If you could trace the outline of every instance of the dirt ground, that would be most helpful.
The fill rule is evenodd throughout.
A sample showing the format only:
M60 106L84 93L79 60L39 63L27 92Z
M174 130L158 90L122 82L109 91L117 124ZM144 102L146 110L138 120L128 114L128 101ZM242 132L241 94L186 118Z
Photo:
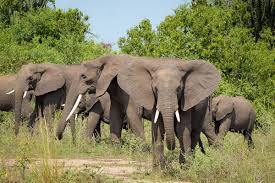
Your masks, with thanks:
M152 171L151 162L138 161L134 161L121 159L113 159L91 158L81 158L73 159L47 159L46 163L59 167L63 168L65 170L74 170L78 171L88 169L98 174L103 174L111 178L117 178L126 182L150 182L152 181L140 180L136 180L134 175L140 173L144 173ZM34 159L27 163L26 164L26 169L30 170L34 167L45 163L45 160L41 159ZM17 162L15 159L9 159L5 161L5 165L11 167L16 166Z

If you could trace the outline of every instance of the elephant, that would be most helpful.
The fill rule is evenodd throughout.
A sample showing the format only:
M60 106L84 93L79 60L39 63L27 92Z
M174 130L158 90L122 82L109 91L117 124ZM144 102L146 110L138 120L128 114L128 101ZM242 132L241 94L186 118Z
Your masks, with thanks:
M91 61L87 61L81 64L82 68L78 76L75 76L76 80L74 80L68 94L68 100L66 100L65 106L61 116L61 119L59 123L56 131L56 135L59 140L63 138L63 132L65 129L67 122L66 122L72 115L79 104L83 95L88 92L96 92L96 97L99 97L103 95L107 92L110 94L111 103L110 110L110 134L111 140L115 143L120 143L121 132L123 125L123 119L126 114L129 124L129 125L135 135L143 140L145 138L144 134L144 130L141 117L138 114L138 108L133 101L118 85L116 80L116 76L120 69L123 65L129 63L128 59L131 56L125 55L108 55L96 59ZM101 93L100 95L97 93Z
M222 95L217 97L213 98L212 105L212 109L213 109L212 113L213 119L215 126L215 131L218 136L218 143L222 143L223 140L228 131L237 132L241 132L244 136L248 143L248 147L254 147L252 137L252 133L256 119L256 113L252 105L248 100L241 96L231 97Z
M31 64L23 65L17 74L14 90L15 90L15 134L18 135L21 119L20 114L23 109L22 104L22 99L24 94L28 91L33 90L35 98L35 107L34 111L31 116L29 122L29 127L33 128L37 117L38 117L40 113L42 117L45 117L48 125L51 126L51 121L53 117L55 110L59 108L64 102L65 104L66 94L69 89L73 79L74 79L74 73L77 73L80 65L74 65L68 66L64 65L52 64Z
M149 110L153 110L152 120L153 148L153 162L154 166L159 166L163 167L165 163L164 161L163 146L164 134L166 137L166 145L169 150L175 150L175 141L174 132L178 138L181 150L179 158L180 163L185 163L185 154L190 154L194 149L199 140L199 137L206 115L208 103L208 98L214 91L217 86L221 76L215 66L202 60L198 60L186 61L174 59L162 59L140 58L139 62L133 62L124 69L118 73L117 79L121 88L128 93L137 104Z
M154 165L164 165L163 144L164 134L166 134L166 142L169 150L175 149L175 143L174 132L179 139L182 153L180 153L180 162L184 162L184 153L192 150L197 143L202 126L202 120L198 117L194 117L201 111L206 111L208 101L207 97L211 95L216 87L220 79L220 75L217 69L213 65L201 60L185 62L181 60L171 59L157 59L141 57L136 57L122 54L120 55L108 55L89 62L82 63L83 68L76 85L71 88L78 88L78 91L70 90L68 96L72 100L67 100L63 113L55 135L62 138L62 132L66 125L64 121L69 118L82 95L91 88L96 91L96 96L99 97L108 91L111 97L110 124L111 137L120 138L122 122L120 115L126 112L130 125L141 126L139 122L131 119L133 117L138 116L138 105L151 113L152 128L153 152ZM118 105L123 109L117 110Z
M14 111L15 106L15 102L14 89L16 81L16 75L11 75L9 76L1 76L0 79L0 103L0 111ZM32 112L31 100L32 100L33 93L34 92L31 91L27 92L22 101L22 110L20 114L22 118L29 118Z

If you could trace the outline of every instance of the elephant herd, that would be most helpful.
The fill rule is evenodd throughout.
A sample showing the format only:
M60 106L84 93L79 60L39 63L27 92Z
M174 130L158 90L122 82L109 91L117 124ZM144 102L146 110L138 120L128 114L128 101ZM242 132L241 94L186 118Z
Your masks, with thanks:
M62 139L66 125L70 123L73 141L75 140L75 120L80 113L87 117L87 137L90 141L94 136L100 137L100 122L103 121L110 124L110 137L113 142L120 143L122 129L126 124L137 137L145 140L143 118L152 121L152 143L153 165L163 167L165 163L164 154L164 139L169 150L174 150L176 138L180 146L179 162L184 164L186 155L192 153L198 143L202 146L200 138L201 132L205 134L210 145L221 144L225 135L229 131L242 132L250 147L254 145L251 136L256 116L255 112L249 101L242 97L219 96L212 99L212 95L218 85L221 76L215 66L203 60L185 60L158 58L135 57L123 54L117 55L107 55L81 64L69 65L47 64L31 64L23 65L18 73L13 76L4 76L0 78L0 100L0 110L5 111L15 110L15 132L17 136L23 117L29 118L28 128L33 129L39 117L44 117L51 129L54 114L57 109L63 108L62 114L56 130L56 138ZM31 108L30 101L35 98L35 108Z

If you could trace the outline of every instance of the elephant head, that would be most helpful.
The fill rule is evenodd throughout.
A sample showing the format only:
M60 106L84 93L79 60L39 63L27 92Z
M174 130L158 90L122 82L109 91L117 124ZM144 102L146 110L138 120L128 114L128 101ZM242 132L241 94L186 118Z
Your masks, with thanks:
M226 96L220 96L213 98L212 104L213 114L213 118L215 121L219 121L223 119L226 115L232 112L234 108L234 105L232 97Z
M71 87L68 93L66 103L64 109L62 113L61 120L56 131L56 135L58 139L62 139L63 135L67 122L78 106L81 100L83 95L87 92L91 93L95 93L96 98L100 98L107 90L111 82L116 76L123 65L129 64L129 60L130 56L126 55L108 55L96 59L91 61L89 61L82 63L82 66L78 75L75 75L75 79L72 82ZM95 102L88 107L90 108L96 103L96 99Z
M152 110L155 106L156 112L154 122L157 122L158 115L161 114L163 120L166 137L167 148L171 150L175 149L174 124L174 116L180 122L179 110L186 111L196 105L202 100L211 95L216 87L220 79L220 75L217 69L211 64L201 60L196 60L187 62L172 60L165 60L145 60L137 62L133 62L129 67L119 72L117 78L119 86L128 93L137 104L148 110Z
M23 65L17 75L15 90L15 124L16 122L15 129L15 133L17 134L19 130L19 124L21 120L20 113L21 115L23 97L27 92L28 91L33 90L34 96L40 96L45 94L49 92L55 91L64 86L65 80L63 73L62 74L63 67L62 65L50 64L30 64L26 65Z

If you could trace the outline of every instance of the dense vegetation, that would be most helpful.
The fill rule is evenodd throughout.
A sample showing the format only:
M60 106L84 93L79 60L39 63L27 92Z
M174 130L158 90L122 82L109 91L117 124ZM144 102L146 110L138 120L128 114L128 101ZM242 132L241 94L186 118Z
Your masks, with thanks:
M208 60L219 68L222 74L223 79L216 94L241 95L252 101L256 107L258 115L258 124L265 128L274 122L274 115L275 103L274 98L275 92L274 88L275 58L275 26L274 22L275 14L275 4L272 9L262 10L266 12L264 13L253 15L260 10L254 8L253 1L242 1L238 0L228 1L224 0L212 1L208 3L199 0L193 2L192 6L183 5L175 10L174 15L169 15L153 30L151 23L148 19L142 20L139 24L128 31L126 37L120 38L119 43L122 52L130 54L142 56L165 57L188 59L195 59L199 58ZM261 16L261 22L257 22L259 16ZM270 6L263 4L264 9ZM263 3L270 3L272 1L263 1Z
M154 30L149 20L145 19L127 32L127 36L118 41L121 52L140 56L167 57L187 59L205 59L216 65L221 72L223 78L215 94L241 95L252 101L257 111L257 124L258 128L253 134L255 149L249 151L241 135L230 133L226 136L224 147L219 149L206 146L206 157L197 149L196 157L193 162L182 167L177 163L179 148L172 152L166 151L167 166L165 170L155 172L150 169L138 174L129 175L128 181L132 182L137 180L154 181L231 182L272 182L275 178L275 161L274 156L275 130L274 126L275 106L274 74L275 70L275 6L274 1L266 0L193 0L191 4L178 7L173 15L168 15ZM139 161L151 166L151 152L143 152L144 145L150 146L151 142L150 123L145 121L146 142L141 142L130 134L123 132L121 148L114 148L108 139L109 131L108 126L103 125L103 140L99 143L94 141L90 143L85 141L85 134L86 124L79 119L77 125L77 144L73 145L71 141L70 129L66 129L63 141L54 140L54 132L47 131L43 120L39 121L34 135L30 136L25 124L17 139L13 133L13 114L0 112L0 182L121 182L121 178L111 179L102 175L100 171L95 171L97 167L85 167L81 170L69 170L48 162L53 158L77 158L81 157L120 158ZM95 42L87 21L88 17L75 8L65 11L55 8L55 0L0 0L0 71L2 75L16 72L22 64L47 62L67 64L78 63L111 52L111 50ZM36 164L34 159L42 159L42 164ZM8 165L11 159L16 161L13 166ZM55 118L55 125L59 121L60 113Z
M54 8L54 0L7 0L0 0L0 73L8 73L15 72L19 69L21 65L31 62L36 63L49 62L63 64L79 63L84 60L95 58L107 52L110 52L110 50L103 48L100 44L96 44L93 40L93 35L89 30L88 17L77 9L69 9L68 11L64 11Z

